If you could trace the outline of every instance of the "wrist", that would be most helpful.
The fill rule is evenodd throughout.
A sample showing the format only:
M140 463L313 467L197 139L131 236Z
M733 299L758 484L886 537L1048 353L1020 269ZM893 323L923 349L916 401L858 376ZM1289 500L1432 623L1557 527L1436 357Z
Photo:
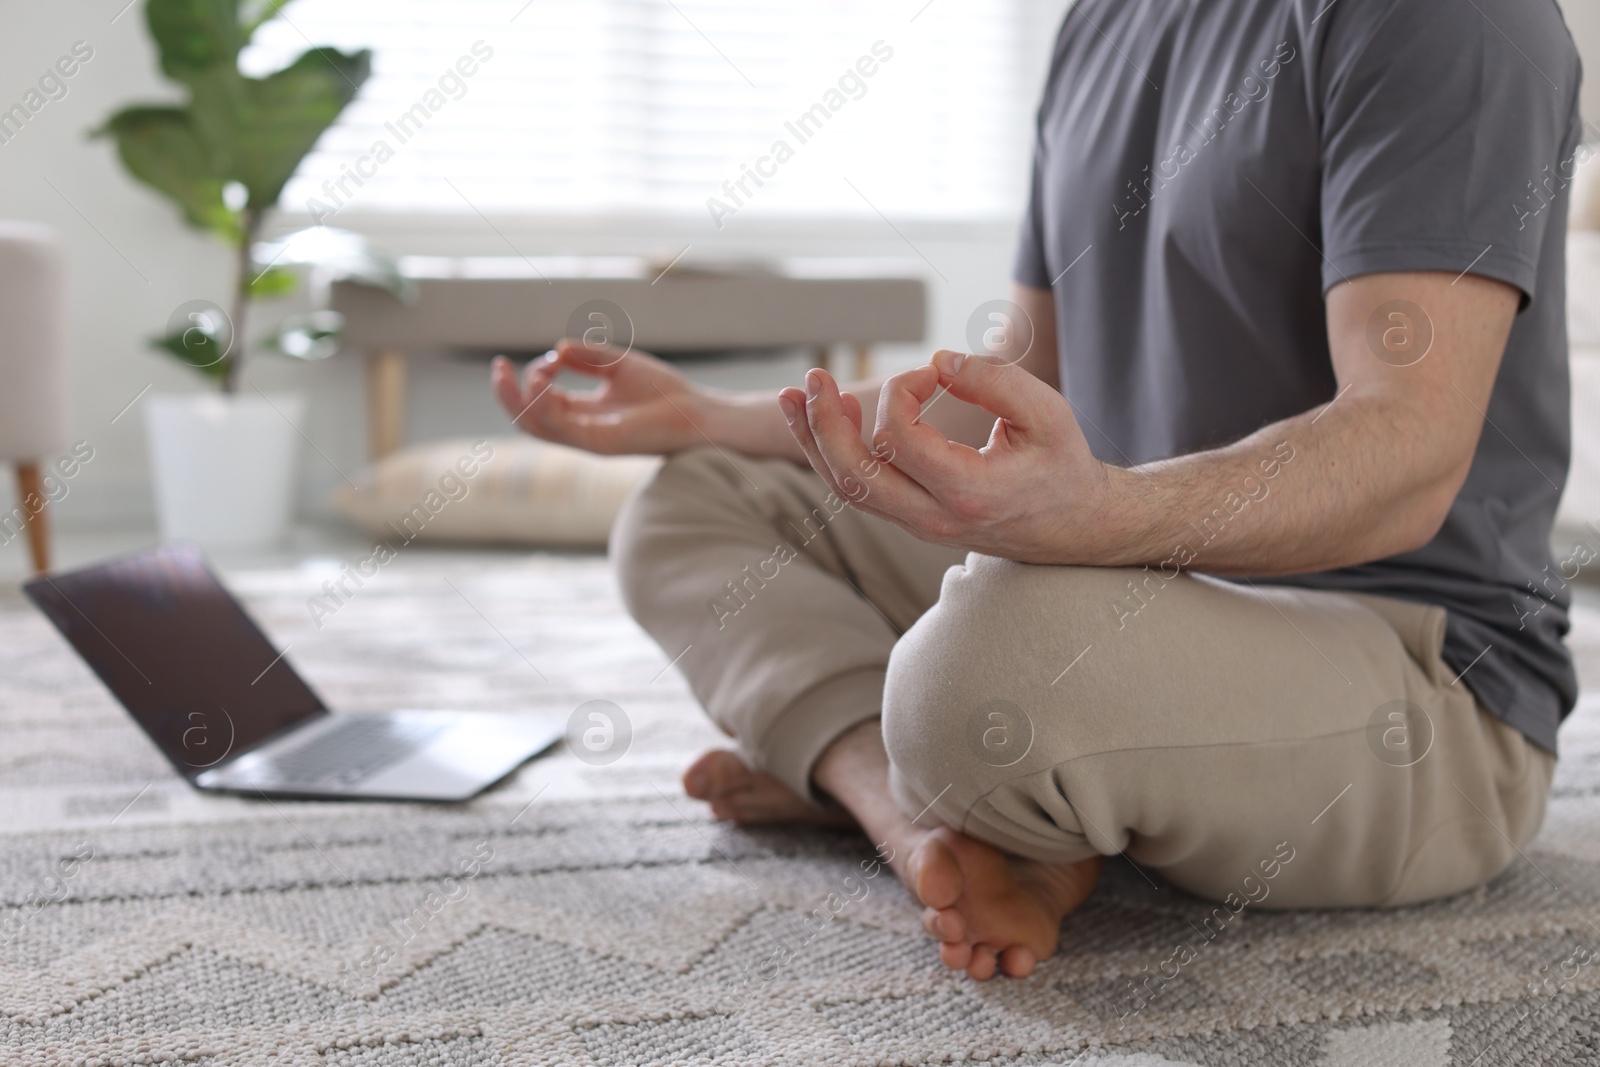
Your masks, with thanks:
M1082 565L1101 566L1122 566L1135 565L1145 560L1153 533L1151 526L1152 507L1149 497L1149 485L1144 475L1130 469L1096 461L1096 467L1090 483L1097 486L1090 495L1092 501L1082 543L1084 547Z
M803 463L804 458L780 411L775 392L740 392L706 391L701 400L701 409L705 414L707 433L718 443L751 457L797 459Z
M691 411L695 424L717 445L738 451L748 453L748 432L749 414L740 394L714 389L697 389Z

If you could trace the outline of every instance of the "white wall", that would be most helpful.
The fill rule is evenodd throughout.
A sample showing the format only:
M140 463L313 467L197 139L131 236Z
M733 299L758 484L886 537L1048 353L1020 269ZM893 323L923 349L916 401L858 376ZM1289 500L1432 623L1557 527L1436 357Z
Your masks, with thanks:
M1588 128L1585 139L1589 141L1600 140L1600 0L1559 0L1565 19L1578 47L1584 68L1584 84L1582 88L1582 109Z
M0 0L0 110L15 102L56 58L81 39L94 48L94 56L69 83L69 95L46 106L12 142L0 146L0 215L46 222L60 231L69 255L70 348L74 436L90 440L97 452L55 514L65 524L148 521L150 506L142 424L137 407L111 422L142 389L178 391L202 387L189 372L143 344L185 300L225 297L229 263L219 246L182 226L171 207L124 176L106 141L88 142L84 133L125 102L176 96L158 75L137 0L76 0L71 4ZM896 256L928 277L931 300L928 346L961 345L967 315L978 303L1006 292L1013 225L935 226L896 221L907 238L948 280L937 278L893 230L877 222L829 226L758 226L735 219L721 232L700 218L674 221L499 219L502 230L523 254L590 252L663 253L669 257L692 241L698 254L750 257L800 254ZM258 357L246 377L265 390L299 388L315 398L307 433L333 464L353 474L364 456L359 362L341 357L315 366ZM481 365L440 364L419 368L413 387L413 436L500 431L505 425L483 389ZM471 216L444 226L358 215L353 207L339 222L369 232L393 252L505 254L503 239ZM1585 113L1600 122L1600 5L1591 0L1564 0L1592 78L1585 91ZM1038 78L1065 0L1030 0L1037 24L1018 60ZM340 476L309 449L304 458L305 507L312 512ZM1017 123L1024 129L1034 108L1032 98L1017 100Z

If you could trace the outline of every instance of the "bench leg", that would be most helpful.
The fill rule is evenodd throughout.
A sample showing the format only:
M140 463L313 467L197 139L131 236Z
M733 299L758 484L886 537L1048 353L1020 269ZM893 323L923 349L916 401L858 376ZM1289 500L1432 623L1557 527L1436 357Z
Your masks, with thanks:
M38 467L33 461L16 463L16 477L19 499L24 513L27 517L27 527L31 558L35 573L43 573L49 570L51 565L48 527L48 521L44 511L46 499L42 491Z
M406 358L403 352L396 350L377 350L367 354L365 367L366 385L366 408L369 460L378 460L400 449L404 442L406 403Z
M854 380L865 380L871 376L872 346L868 345L856 345L853 350L854 361L853 366Z

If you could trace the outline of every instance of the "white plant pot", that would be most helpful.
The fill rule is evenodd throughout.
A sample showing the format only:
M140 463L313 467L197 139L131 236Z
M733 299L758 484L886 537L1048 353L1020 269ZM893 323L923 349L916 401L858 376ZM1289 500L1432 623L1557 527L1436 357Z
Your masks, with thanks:
M163 540L187 539L207 548L268 547L283 540L292 518L297 453L305 402L299 395L224 396L219 394L152 395L144 406L160 533Z

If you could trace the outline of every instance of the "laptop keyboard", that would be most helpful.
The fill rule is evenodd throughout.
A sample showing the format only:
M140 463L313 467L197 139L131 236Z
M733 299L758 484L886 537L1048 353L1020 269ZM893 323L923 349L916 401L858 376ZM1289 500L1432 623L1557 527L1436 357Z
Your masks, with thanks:
M294 786L354 785L380 770L412 754L427 741L446 727L442 724L406 722L371 716L349 716L311 741L274 756L271 762L278 782Z

